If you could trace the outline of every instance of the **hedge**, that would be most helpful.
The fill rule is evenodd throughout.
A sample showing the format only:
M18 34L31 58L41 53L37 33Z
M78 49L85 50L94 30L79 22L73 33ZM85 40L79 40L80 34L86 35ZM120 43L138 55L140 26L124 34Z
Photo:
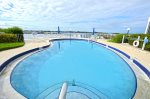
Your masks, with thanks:
M18 27L5 28L5 29L2 29L0 28L0 32L4 33L4 34L16 34L17 38L16 42L24 42L24 37L23 37L23 30L20 28ZM6 39L9 39L9 37L7 36ZM10 39L12 39L11 37ZM1 40L1 37L0 37ZM1 34L0 35L1 35ZM4 41L5 41L5 40ZM11 41L11 40L10 40ZM13 40L12 41L13 41ZM9 41L8 41L9 42Z
M128 41L130 45L133 45L134 39L135 41L138 37L139 35L140 37L140 43L138 47L141 48L142 48L143 44L143 41L145 37L148 37L149 41L146 45L145 47L145 51L146 50L150 51L150 34L133 34L129 36Z
M0 43L4 43L13 42L17 42L18 40L17 35L13 34L0 34Z
M0 29L0 33L1 32L12 34L23 34L23 30L21 28L17 27L12 27L10 28Z
M142 48L143 44L143 41L145 37L148 37L149 41L146 45L145 47L145 51L146 50L150 51L150 34L129 34L131 35L123 34L119 34L117 35L110 40L110 42L121 43L122 41L123 35L125 35L125 39L124 43L130 43L128 44L133 45L134 39L135 41L138 37L139 35L140 37L140 43L138 47L141 48Z
M125 37L124 42L127 43L128 41L128 35L126 34L118 34L115 36L110 40L109 39L110 42L121 43L122 41L123 35L125 35Z

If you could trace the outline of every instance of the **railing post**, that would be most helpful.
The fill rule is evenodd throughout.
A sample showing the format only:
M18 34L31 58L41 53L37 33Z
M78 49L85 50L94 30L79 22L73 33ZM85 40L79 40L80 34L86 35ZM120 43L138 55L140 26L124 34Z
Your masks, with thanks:
M122 41L122 45L124 43L125 35L123 35Z

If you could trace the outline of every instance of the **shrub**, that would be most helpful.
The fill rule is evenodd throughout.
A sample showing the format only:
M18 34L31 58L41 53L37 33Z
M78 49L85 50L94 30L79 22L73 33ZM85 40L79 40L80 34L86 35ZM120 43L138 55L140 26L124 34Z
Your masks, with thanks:
M146 43L145 50L146 50L150 51L150 41L147 45Z
M7 34L16 34L17 38L17 42L24 42L23 31L21 28L17 27L11 27L13 28L0 29L0 32L3 32Z
M113 37L110 41L110 42L121 43L122 41L123 35L125 35L125 37L124 42L127 43L128 41L128 35L126 34L117 34L117 35Z
M146 36L148 37L149 41L146 45L145 48L145 50L149 50L150 52L150 34L133 34L129 36L128 40L130 45L133 45L134 39L135 41L138 37L139 35L140 37L140 43L138 47L141 48L142 48L143 44L143 41Z
M13 34L0 34L0 43L4 43L13 42L17 42L17 35Z
M119 34L117 35L110 40L110 42L121 43L122 41L122 39L123 35L125 35L125 38L124 43L128 43L127 42L131 45L133 45L133 43L138 37L139 35L140 37L140 43L138 47L141 48L142 48L143 44L143 41L146 36L148 37L149 41L146 45L145 47L145 51L146 50L150 51L150 34L131 34L129 35L125 34Z
M23 34L23 30L21 28L17 27L12 27L10 28L4 29L5 34L6 33L15 34Z
M4 32L4 29L0 28L0 32Z

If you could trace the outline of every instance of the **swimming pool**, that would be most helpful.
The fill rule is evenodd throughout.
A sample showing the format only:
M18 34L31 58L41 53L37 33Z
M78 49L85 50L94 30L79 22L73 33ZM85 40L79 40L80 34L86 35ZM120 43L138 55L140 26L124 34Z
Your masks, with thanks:
M115 53L108 49L96 43L80 40L57 40L53 42L53 46L52 46L45 50L32 55L20 62L14 69L11 75L11 83L14 89L24 96L30 99L56 99L59 94L61 86L64 82L68 82L69 86L67 92L67 99L76 99L80 96L81 99L131 99L135 93L136 87L136 80L135 76L133 72L127 63L119 56Z

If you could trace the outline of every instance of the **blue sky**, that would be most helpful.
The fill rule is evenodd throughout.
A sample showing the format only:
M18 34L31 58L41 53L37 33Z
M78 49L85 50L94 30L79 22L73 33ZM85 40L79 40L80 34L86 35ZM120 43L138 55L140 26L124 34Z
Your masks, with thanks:
M73 30L88 31L92 31L92 28L95 27L96 31L109 32L126 32L126 30L129 26L131 28L131 32L136 33L141 33L145 31L146 26L148 18L150 15L150 0L0 0L0 28L2 28L14 26L18 26L24 29L35 30L57 30L57 26L61 26L60 27L61 30Z

